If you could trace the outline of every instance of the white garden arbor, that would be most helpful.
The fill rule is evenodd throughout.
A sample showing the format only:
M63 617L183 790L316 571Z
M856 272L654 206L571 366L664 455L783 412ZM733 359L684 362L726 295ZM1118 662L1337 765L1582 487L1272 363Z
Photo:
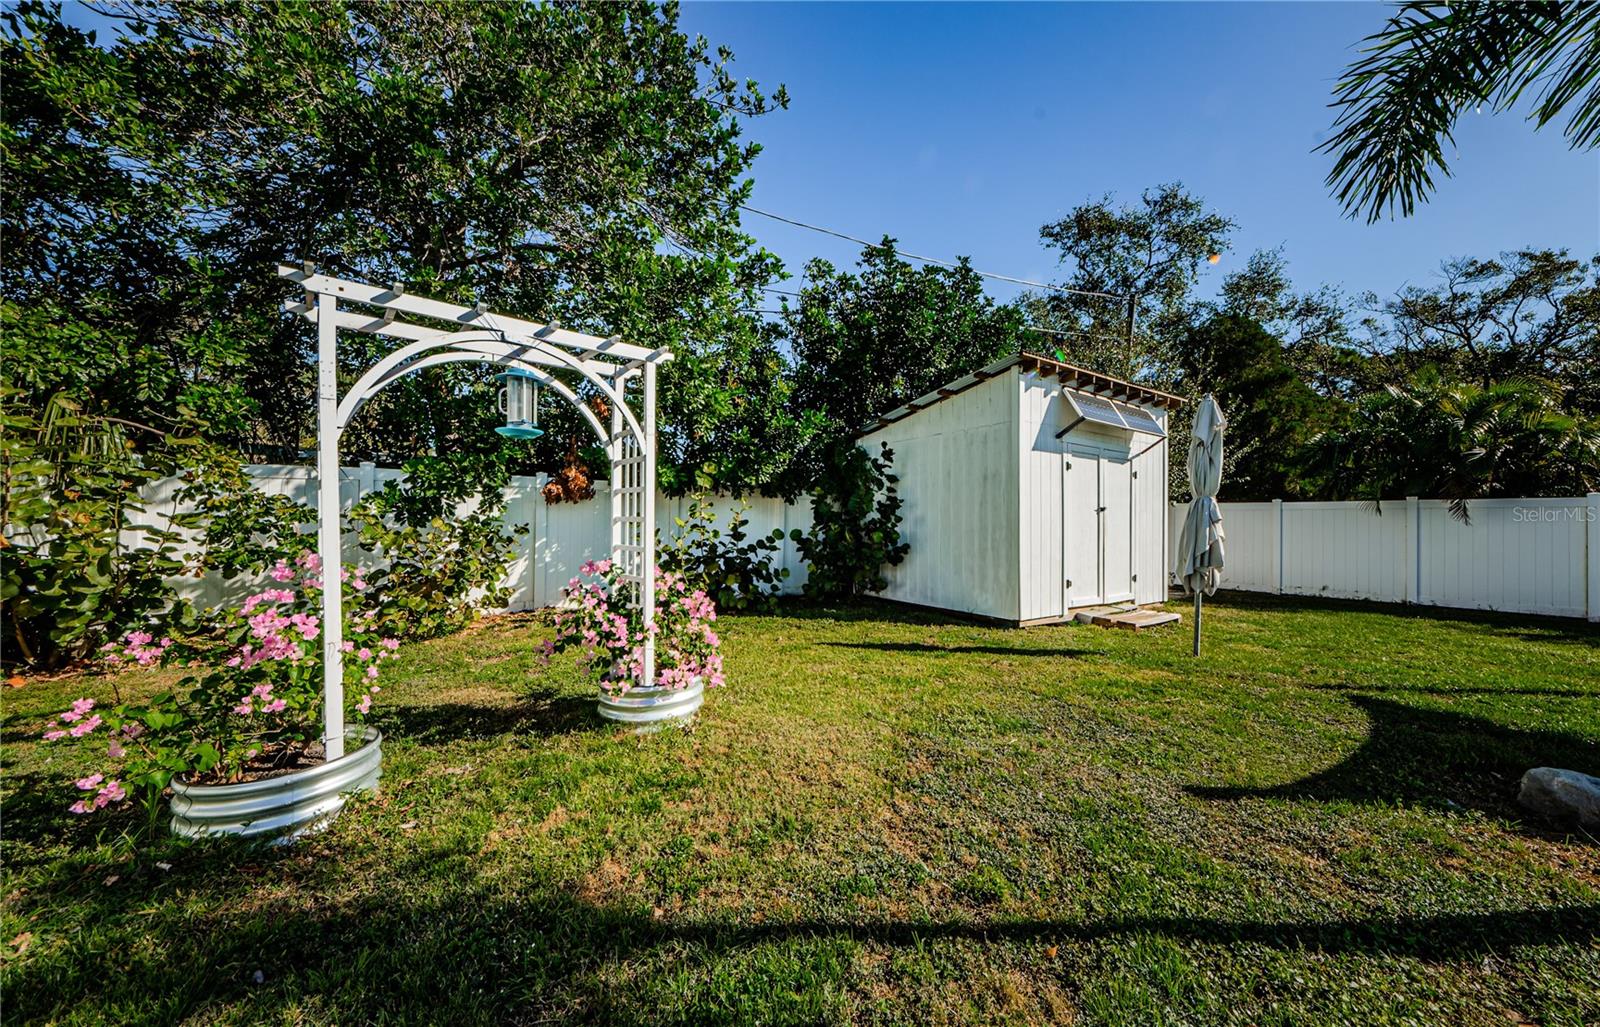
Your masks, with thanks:
M611 555L640 609L645 630L643 684L654 682L655 545L656 423L657 369L672 356L670 350L650 348L490 312L481 305L468 307L411 295L398 285L383 287L323 275L309 263L296 267L280 265L277 274L301 287L304 295L283 305L318 326L318 551L323 566L324 744L328 761L344 756L344 727L342 599L337 572L342 565L339 440L358 408L387 385L419 369L454 363L482 363L527 373L542 387L570 402L593 429L611 460ZM390 337L403 343L367 369L341 398L338 389L337 341L340 329ZM590 384L605 400L611 414L606 426L557 372ZM641 419L627 403L628 386L637 379L642 385Z

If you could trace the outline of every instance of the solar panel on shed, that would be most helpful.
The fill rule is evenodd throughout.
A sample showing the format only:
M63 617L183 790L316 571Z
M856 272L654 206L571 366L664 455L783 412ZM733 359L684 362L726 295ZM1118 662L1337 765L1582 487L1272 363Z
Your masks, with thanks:
M1121 403L1114 403L1129 428L1135 431L1164 437L1165 433L1160 424L1147 409L1131 404Z
M1079 415L1085 420L1125 430L1130 428L1119 412L1116 405L1109 400L1087 393L1070 391L1066 394Z
M1067 389L1064 395L1082 420L1096 423L1122 430L1165 437L1165 433L1159 422L1144 408L1131 404L1110 400L1094 394Z

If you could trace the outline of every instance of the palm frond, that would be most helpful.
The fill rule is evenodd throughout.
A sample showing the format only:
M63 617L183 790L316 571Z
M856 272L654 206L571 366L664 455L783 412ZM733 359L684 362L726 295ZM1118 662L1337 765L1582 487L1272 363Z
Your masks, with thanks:
M1575 150L1600 145L1600 3L1503 3L1481 0L1453 3L1421 1L1403 4L1381 31L1367 38L1363 56L1348 67L1335 89L1335 133L1317 149L1335 156L1326 182L1349 216L1364 215L1370 223L1397 210L1406 217L1435 189L1434 173L1451 175L1444 148L1454 143L1454 127L1462 112L1487 104L1497 111L1508 110L1533 90L1531 120L1541 127L1569 108L1573 110L1563 132Z

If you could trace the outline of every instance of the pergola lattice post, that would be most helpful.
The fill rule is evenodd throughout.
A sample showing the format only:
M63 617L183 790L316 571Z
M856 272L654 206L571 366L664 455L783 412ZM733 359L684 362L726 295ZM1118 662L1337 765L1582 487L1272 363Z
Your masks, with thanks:
M342 536L339 440L357 409L385 386L421 368L451 363L484 363L526 371L543 386L573 404L593 429L612 461L611 520L612 557L632 589L645 628L643 685L653 684L655 672L655 591L656 377L658 365L672 358L669 350L647 348L504 315L407 294L398 286L387 288L321 275L310 265L278 267L278 274L303 288L305 300L285 302L285 308L318 326L318 548L323 574L322 605L324 652L324 746L328 761L344 756L343 634L341 578ZM369 367L341 398L338 389L337 334L341 328L408 341ZM609 431L570 386L553 374L572 372L604 396L611 409ZM642 379L642 423L626 403L627 384L634 376Z

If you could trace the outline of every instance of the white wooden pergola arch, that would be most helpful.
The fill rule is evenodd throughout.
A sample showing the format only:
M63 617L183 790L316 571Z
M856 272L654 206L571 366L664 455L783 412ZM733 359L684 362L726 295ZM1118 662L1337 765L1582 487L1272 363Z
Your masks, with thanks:
M481 306L468 307L408 294L400 286L383 287L326 276L307 263L298 267L279 265L277 274L302 288L303 298L285 302L284 309L318 325L318 551L323 566L322 615L324 653L324 744L328 761L344 755L343 614L338 574L342 566L339 440L360 406L394 381L425 368L456 363L483 363L521 370L580 411L611 459L611 556L640 609L645 631L642 685L654 682L654 505L656 474L656 368L673 356L669 350L654 349L489 312ZM338 389L337 339L340 329L409 340L371 365L341 398ZM611 410L609 427L554 372L572 372L604 396ZM642 383L642 420L627 404L627 384L637 377ZM458 325L454 328L415 322L412 317Z

